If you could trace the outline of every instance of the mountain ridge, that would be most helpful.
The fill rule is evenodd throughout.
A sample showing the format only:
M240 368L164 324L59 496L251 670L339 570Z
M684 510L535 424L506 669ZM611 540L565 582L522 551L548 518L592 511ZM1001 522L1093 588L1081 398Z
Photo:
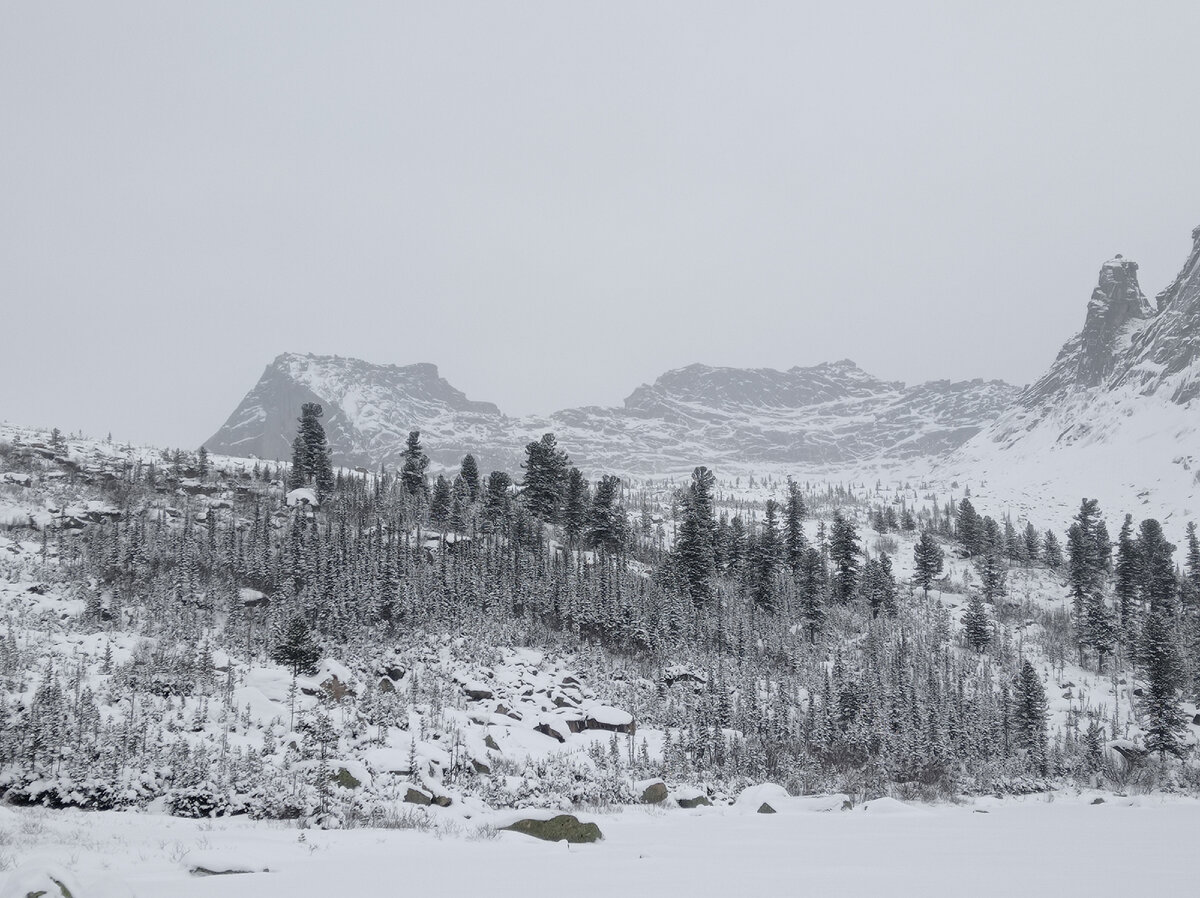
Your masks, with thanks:
M450 468L468 451L497 467L516 471L526 442L552 430L577 461L597 470L648 474L687 469L696 464L786 462L807 465L835 465L895 453L902 457L949 451L983 427L1019 390L999 380L929 381L910 387L901 382L879 380L848 359L786 369L724 367L697 363L669 371L635 388L619 407L589 406L565 409L543 416L508 417L494 403L471 400L443 379L434 364L380 365L342 356L282 353L266 367L262 376L206 446L212 452L286 459L302 402L320 402L325 408L325 425L337 462L357 466L396 465L408 430L420 430L433 461Z

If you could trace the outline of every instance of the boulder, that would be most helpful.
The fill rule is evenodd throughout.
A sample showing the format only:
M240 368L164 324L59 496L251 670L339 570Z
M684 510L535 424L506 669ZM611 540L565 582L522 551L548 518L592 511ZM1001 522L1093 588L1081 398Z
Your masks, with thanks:
M384 676L379 683L379 688L381 692L390 693L394 693L395 689L394 682L390 679Z
M420 806L429 806L433 800L430 795L420 790L409 786L404 797L404 802L414 804Z
M773 814L777 813L775 809L768 803L764 802L759 807L757 810L757 814Z
M344 767L339 767L331 777L331 781L337 785L349 789L355 789L361 786L361 781L352 774Z
M352 693L349 687L342 683L336 675L332 675L320 684L322 689L335 701L340 701L344 698Z
M660 780L639 784L643 787L641 793L641 802L649 804L657 804L666 801L668 797L668 791L664 782Z
M484 745L491 750L500 751L500 747L491 734L490 733L484 736Z
M583 727L590 730L603 730L626 734L635 734L636 728L632 715L625 711L613 707L596 705L587 709Z
M1200 726L1200 713L1197 713L1194 717L1192 721L1193 725Z
M592 822L582 823L575 815L563 814L545 820L533 819L523 819L501 829L524 834L543 840L556 842L565 840L570 843L591 843L601 840L603 836L598 826Z
M707 795L702 794L698 794L690 797L678 797L676 800L680 808L685 809L691 809L702 806L711 806L711 802Z

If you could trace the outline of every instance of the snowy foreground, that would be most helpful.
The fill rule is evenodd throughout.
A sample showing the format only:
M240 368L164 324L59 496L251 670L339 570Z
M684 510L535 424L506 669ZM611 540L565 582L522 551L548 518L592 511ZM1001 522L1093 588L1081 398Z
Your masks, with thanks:
M744 806L675 810L643 807L589 817L600 824L606 840L593 846L542 842L473 820L460 821L441 832L398 830L299 831L288 826L231 819L201 821L142 814L66 812L0 808L0 845L9 869L0 873L0 897L22 896L51 872L79 898L140 896L293 898L403 894L526 896L547 889L576 896L765 894L886 895L1085 895L1150 894L1194 881L1196 870L1191 838L1200 826L1200 802L1161 796L1106 797L1104 804L1092 805L1093 795L1058 795L950 806L908 806L886 798L842 812L842 796L773 800L779 813L761 816ZM196 866L213 871L265 870L228 875L196 875Z

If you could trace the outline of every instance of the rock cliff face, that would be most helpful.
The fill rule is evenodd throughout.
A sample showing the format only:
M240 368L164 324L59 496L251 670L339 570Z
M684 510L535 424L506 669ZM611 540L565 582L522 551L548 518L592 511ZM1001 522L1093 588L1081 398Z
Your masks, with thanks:
M1174 281L1157 296L1158 315L1153 321L1133 337L1110 381L1111 389L1133 388L1141 395L1158 395L1167 397L1176 404L1186 404L1200 396L1200 226L1192 231L1193 247L1184 266Z
M1030 409L1062 398L1071 391L1099 386L1113 371L1118 358L1128 347L1134 333L1156 314L1157 310L1142 293L1137 276L1138 264L1118 256L1102 265L1098 283L1089 301L1083 330L1064 345L1054 363L1044 376L1028 389L1020 398L1020 404Z
M1152 303L1147 302L1137 285L1135 265L1118 257L1105 265L1088 307L1083 331L1065 345L1050 369L989 427L939 464L940 473L951 479L970 479L1031 508L1059 499L1072 508L1083 495L1098 497L1109 507L1133 512L1148 506L1168 524L1176 524L1200 510L1200 230L1192 231L1193 247L1179 275Z
M336 357L287 354L278 357L206 447L217 453L287 459L301 403L314 400L324 405L326 429L338 463L373 468L397 465L407 431L418 428L433 460L453 467L469 451L485 466L518 471L525 443L551 430L576 462L589 471L646 474L688 470L697 463L743 470L757 463L779 463L810 467L832 467L869 460L899 460L944 454L969 439L1011 403L1018 389L998 381L930 382L912 387L877 379L847 360L785 371L692 366L665 373L653 383L636 388L621 408L586 407L565 410L546 417L507 418L491 403L473 402L446 382L432 365L382 366Z

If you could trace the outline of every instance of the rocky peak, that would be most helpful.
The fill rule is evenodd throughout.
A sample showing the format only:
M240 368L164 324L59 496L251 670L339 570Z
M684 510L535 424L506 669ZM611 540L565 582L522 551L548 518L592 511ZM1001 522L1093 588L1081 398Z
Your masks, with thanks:
M1131 328L1130 322L1153 318L1157 310L1143 294L1138 282L1136 263L1118 256L1102 265L1098 283L1089 302L1077 363L1076 385L1088 387L1098 386L1112 371L1118 353L1127 346Z
M1103 383L1115 369L1118 357L1130 346L1134 334L1156 315L1156 308L1142 293L1137 276L1137 263L1118 255L1102 265L1096 286L1089 300L1083 330L1062 347L1054 363L1046 374L1023 393L1019 404L1027 408L1038 407L1061 398L1079 389L1096 387Z
M1174 281L1157 296L1158 314L1153 321L1133 337L1110 383L1112 389L1131 384L1144 395L1156 394L1178 404L1183 404L1200 397L1200 226L1192 231L1193 246L1186 262Z

